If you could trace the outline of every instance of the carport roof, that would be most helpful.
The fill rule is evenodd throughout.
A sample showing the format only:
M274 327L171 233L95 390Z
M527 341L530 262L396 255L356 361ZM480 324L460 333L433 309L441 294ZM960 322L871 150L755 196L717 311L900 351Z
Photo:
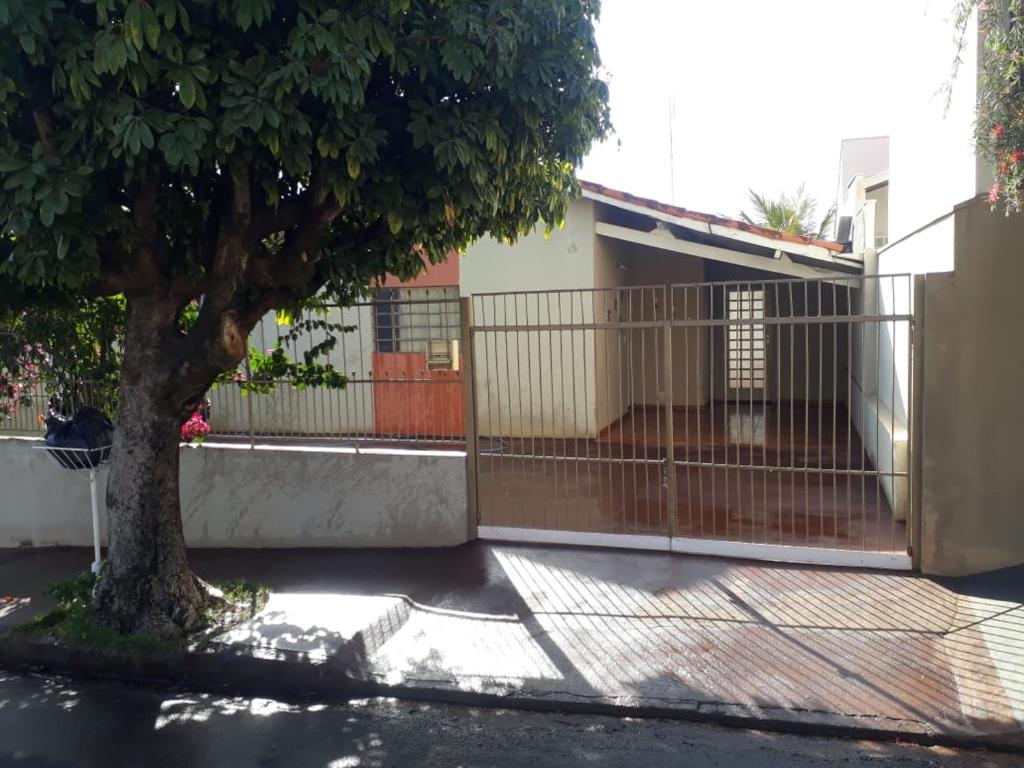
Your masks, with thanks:
M816 255L822 256L841 253L845 247L841 244L762 228L737 220L692 210L637 196L592 182L580 180L584 197L631 210L642 209L651 214L662 214L656 217L690 228L696 228L707 233L729 237L731 230L742 239L759 244L811 256Z

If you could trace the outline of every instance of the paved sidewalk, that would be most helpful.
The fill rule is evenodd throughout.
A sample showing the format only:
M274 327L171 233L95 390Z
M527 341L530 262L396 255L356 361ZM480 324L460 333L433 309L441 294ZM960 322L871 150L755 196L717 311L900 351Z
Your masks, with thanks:
M243 576L267 583L275 593L262 614L221 639L257 649L257 653L298 663L336 665L369 680L400 687L498 694L512 707L519 701L565 704L595 703L827 727L870 728L926 737L936 735L1024 746L1024 571L1019 569L980 578L941 583L912 575L799 566L783 566L666 554L476 543L453 549L408 551L198 550L191 557L198 573L212 580ZM34 598L29 604L0 616L0 625L27 619L43 586L87 565L88 554L78 550L0 550L0 594Z

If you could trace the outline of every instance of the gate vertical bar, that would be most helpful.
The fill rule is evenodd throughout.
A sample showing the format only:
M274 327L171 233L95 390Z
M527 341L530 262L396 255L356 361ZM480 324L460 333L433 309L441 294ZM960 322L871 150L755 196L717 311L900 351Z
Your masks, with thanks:
M667 496L666 510L668 514L668 533L670 540L676 536L678 505L674 442L673 384L672 373L672 331L671 318L665 306L663 321L663 344L664 386L663 399L665 408L666 452L664 463L665 481L663 485L663 491Z
M908 506L911 564L913 569L920 570L922 566L922 518L923 458L922 443L924 423L923 393L924 387L925 325L926 321L925 312L926 275L921 274L913 276L912 314L913 318L908 333L911 358L908 415L909 432L908 441L908 470L910 474L908 485Z
M251 390L246 398L247 422L250 450L254 449L255 442L253 418L253 393ZM248 353L244 357L245 365L245 373L247 385L252 381L251 365Z
M476 370L473 331L473 303L470 297L460 297L460 334L463 359L462 372L463 390L464 427L466 449L467 507L467 537L470 541L476 538L479 521L478 484L478 447L476 393Z

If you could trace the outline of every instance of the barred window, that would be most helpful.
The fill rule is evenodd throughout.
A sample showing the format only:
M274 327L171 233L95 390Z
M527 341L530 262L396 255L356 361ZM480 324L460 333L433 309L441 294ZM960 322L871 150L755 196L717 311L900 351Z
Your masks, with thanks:
M375 351L380 352L403 352L430 353L431 342L446 342L460 338L460 314L458 288L454 286L423 288L384 288L377 291L374 302L375 332Z

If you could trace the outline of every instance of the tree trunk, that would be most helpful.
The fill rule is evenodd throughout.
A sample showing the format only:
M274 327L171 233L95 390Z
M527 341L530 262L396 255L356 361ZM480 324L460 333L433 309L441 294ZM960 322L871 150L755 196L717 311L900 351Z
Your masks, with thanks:
M94 598L96 621L124 632L140 632L160 636L179 636L200 626L207 591L188 566L181 518L179 492L179 441L184 405L175 394L181 365L174 362L175 307L171 301L129 301L126 320L124 352L116 417L112 461L107 490L109 529L109 551Z

